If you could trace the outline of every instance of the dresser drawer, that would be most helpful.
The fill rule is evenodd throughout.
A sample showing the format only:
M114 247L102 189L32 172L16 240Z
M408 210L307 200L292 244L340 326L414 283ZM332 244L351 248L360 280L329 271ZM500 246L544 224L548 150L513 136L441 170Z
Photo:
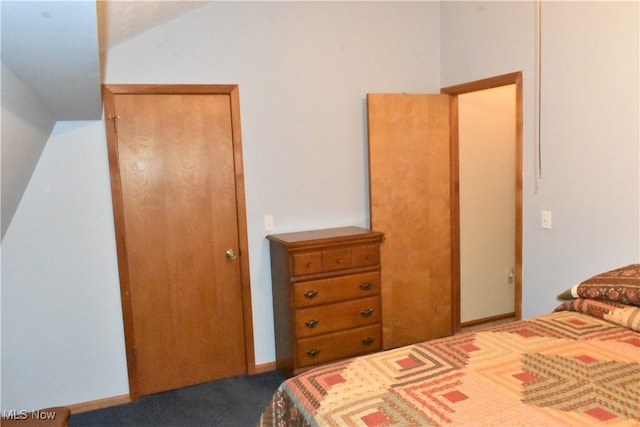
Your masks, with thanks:
M302 339L297 342L296 352L297 366L302 367L309 366L334 360L380 350L381 346L381 328L379 324L376 325L343 331L312 338Z
M292 255L293 275L296 276L319 273L323 272L323 254L321 250L316 252L309 252L295 253Z
M352 252L352 258L353 266L356 267L375 265L380 264L380 252L379 245L365 245L357 246L353 247Z
M377 271L365 273L348 275L319 280L299 282L294 285L294 307L301 308L358 298L377 295L380 293L380 273Z
M308 337L336 331L378 323L381 321L380 299L378 295L374 297L364 298L333 304L314 307L296 310L295 315L295 331L298 338Z
M345 248L339 248L327 250L323 251L323 271L332 271L350 268L353 266L352 257L352 247L347 247Z

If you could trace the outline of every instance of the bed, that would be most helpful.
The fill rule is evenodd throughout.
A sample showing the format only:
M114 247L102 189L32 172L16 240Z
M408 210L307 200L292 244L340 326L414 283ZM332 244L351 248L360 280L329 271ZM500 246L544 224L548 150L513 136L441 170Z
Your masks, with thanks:
M260 418L259 426L428 426L435 425L569 426L594 425L639 426L640 420L640 264L633 264L597 275L576 285L559 295L560 304L553 312L546 315L354 358L322 366L288 379L282 383Z

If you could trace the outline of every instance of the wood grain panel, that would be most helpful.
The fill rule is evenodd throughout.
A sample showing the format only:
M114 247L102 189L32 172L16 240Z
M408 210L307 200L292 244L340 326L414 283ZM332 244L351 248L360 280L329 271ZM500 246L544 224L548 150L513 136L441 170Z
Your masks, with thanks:
M243 291L243 266L239 259L232 260L226 257L227 248L241 253L241 241L238 206L243 206L244 200L238 201L235 138L238 131L232 112L233 97L228 93L181 92L157 93L150 89L134 94L125 92L128 86L117 87L108 96L113 115L115 135L110 134L110 158L119 249L128 356L131 390L134 398L140 395L246 373L248 362L245 343L246 324L244 303L247 297Z
M451 334L452 328L451 198L450 177L451 170L449 120L449 95L369 94L367 98L368 111L370 200L371 228L384 231L386 238L381 251L382 276L383 340L384 349Z

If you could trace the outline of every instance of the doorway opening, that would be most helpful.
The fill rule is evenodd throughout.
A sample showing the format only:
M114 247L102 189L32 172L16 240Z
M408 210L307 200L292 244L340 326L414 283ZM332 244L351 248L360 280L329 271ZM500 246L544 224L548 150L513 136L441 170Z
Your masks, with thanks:
M520 319L522 311L522 89L522 72L517 72L443 88L441 92L451 96L451 200L453 292L453 331L459 331L461 326L471 326L508 318ZM478 116L469 116L472 111L487 103L494 105L507 105L507 109L500 113L492 112L493 117L508 122L512 129L512 145L499 152L493 144L500 138L494 133L472 139L472 144L468 142L469 133L480 135L472 127L472 120L478 120ZM499 313L491 313L488 308L496 299L494 286L503 288L502 299L507 295L513 298L513 305L506 303ZM493 160L494 169L483 185L490 185L489 191L479 191L478 178ZM494 98L481 96L489 93L509 97L512 92L513 104L486 101ZM480 257L487 257L487 252L501 254L492 258L490 263ZM487 306L468 303L485 300ZM505 188L504 179L510 182ZM499 229L503 237L497 236ZM492 228L487 234L487 226ZM493 267L486 267L493 262Z

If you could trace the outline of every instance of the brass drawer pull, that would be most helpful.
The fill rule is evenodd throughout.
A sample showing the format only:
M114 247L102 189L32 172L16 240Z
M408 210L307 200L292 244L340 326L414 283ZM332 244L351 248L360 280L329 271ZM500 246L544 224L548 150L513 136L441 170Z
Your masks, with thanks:
M367 318L371 316L373 314L374 310L371 308L366 308L368 309L361 310L360 313L361 316Z
M307 268L311 268L312 266L312 262L310 261L308 262L307 262L306 266Z
M337 258L336 261L338 264L342 264L343 263L343 259L341 258Z
M369 336L368 336L361 340L364 345L369 345L373 343L376 340L373 337Z
M312 358L316 357L320 352L320 349L316 348L314 348L306 352L307 355Z
M318 291L314 290L309 290L311 291L308 291L303 294L305 298L309 299L313 299L318 296Z
M305 322L305 326L309 328L314 328L319 324L319 320L315 319L312 319Z
M373 287L373 283L369 281L367 281L360 284L360 288L364 291L371 289Z

